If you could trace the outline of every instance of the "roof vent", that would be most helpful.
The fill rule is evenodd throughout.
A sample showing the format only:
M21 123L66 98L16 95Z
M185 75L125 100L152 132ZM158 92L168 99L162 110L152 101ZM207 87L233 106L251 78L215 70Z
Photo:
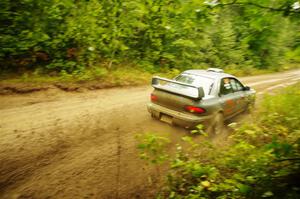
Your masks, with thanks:
M209 72L213 72L224 73L224 70L217 68L208 68L207 71Z

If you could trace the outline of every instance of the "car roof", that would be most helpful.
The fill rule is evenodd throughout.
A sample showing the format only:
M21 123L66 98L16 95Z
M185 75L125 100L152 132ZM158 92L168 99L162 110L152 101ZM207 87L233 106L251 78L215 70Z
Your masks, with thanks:
M192 69L193 70L188 70L183 72L182 74L189 74L202 76L216 79L219 79L227 77L231 77L236 78L235 76L222 72L218 72L210 70L206 70Z

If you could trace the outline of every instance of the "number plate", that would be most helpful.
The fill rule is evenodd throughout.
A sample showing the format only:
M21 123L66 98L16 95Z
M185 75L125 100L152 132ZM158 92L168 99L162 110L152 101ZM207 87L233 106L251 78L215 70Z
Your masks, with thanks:
M160 120L169 124L172 124L172 119L174 119L170 116L162 114Z

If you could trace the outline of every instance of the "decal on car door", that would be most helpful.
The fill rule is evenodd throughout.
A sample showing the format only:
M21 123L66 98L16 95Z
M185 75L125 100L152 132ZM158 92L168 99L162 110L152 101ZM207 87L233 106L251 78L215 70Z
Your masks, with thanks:
M232 114L236 105L235 100L230 99L230 100L225 101L224 107L224 111L226 115L228 115Z

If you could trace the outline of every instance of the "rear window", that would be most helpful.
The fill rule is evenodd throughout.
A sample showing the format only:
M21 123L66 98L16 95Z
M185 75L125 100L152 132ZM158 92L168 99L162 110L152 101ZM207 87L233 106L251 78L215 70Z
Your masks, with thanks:
M189 74L181 74L175 78L176 81L188 84L190 84L197 87L202 87L204 90L205 95L209 95L213 86L214 80L213 78L210 78L202 76Z

